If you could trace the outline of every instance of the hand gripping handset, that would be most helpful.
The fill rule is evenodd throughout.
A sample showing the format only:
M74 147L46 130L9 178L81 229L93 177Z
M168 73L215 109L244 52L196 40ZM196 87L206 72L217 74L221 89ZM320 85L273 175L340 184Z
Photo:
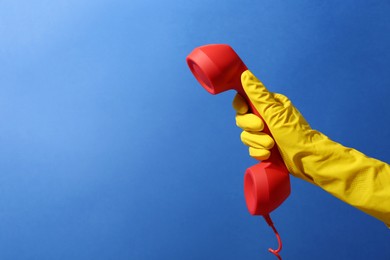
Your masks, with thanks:
M252 215L261 215L273 229L278 239L279 246L278 250L268 249L273 253L280 259L279 252L282 246L280 238L273 224L269 214L281 204L289 195L291 190L290 185L289 174L276 145L271 150L271 155L269 159L261 162L247 169L244 176L244 192L247 208ZM246 101L250 107L250 111L261 118L261 116L250 101L243 88L241 82L241 74L248 69L246 66L235 52L229 45L223 44L211 44L195 48L186 58L189 67L195 77L204 88L211 94L217 94L229 90L236 90ZM264 132L272 136L267 126L265 124Z

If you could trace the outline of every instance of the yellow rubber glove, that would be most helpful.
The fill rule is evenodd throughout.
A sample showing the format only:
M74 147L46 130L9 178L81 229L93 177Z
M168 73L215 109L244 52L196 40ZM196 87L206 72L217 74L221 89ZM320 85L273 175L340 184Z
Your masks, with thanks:
M288 98L282 95L269 92L264 86L248 69L241 75L241 81L246 94L267 125L278 147L284 161L290 173L295 176L318 186L345 202L384 222L389 228L390 224L390 167L387 163L368 157L356 150L345 147L331 140L323 134L312 129L300 113L292 104ZM271 137L261 132L264 126L262 120L254 114L248 113L248 106L245 101L240 95L236 95L233 102L233 106L237 112L236 119L237 125L244 130L241 135L241 139L249 148L250 155L256 159L263 160L269 157L269 150L274 144Z

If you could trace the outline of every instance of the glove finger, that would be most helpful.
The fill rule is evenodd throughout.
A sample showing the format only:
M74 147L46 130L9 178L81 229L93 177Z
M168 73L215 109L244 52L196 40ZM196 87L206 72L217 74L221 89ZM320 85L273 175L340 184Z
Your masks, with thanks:
M241 141L246 145L250 147L261 149L271 149L274 145L274 140L268 135L264 133L260 132L253 132L243 131L241 134Z
M274 108L280 106L278 102L274 98L273 93L269 92L260 80L255 77L249 70L247 70L241 74L241 80L244 90L251 102L266 122L268 124L274 113L275 113Z
M233 101L232 105L235 110L237 114L244 114L248 112L248 105L245 100L241 95L237 94L236 94L233 100Z
M250 147L249 148L249 152L250 156L258 160L267 160L269 158L271 154L269 150L265 149L258 149Z
M236 125L242 129L246 131L257 132L262 131L264 128L264 124L261 118L260 118L254 114L246 114L242 115L238 114L236 116Z

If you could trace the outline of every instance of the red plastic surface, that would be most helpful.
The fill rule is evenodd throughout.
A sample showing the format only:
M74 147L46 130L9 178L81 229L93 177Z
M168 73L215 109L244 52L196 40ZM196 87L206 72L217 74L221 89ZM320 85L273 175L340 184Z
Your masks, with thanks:
M241 84L241 74L248 69L246 66L235 52L229 45L223 44L212 44L202 46L194 49L187 57L187 64L198 81L206 90L212 94L217 94L229 90L236 90L240 95L244 97L251 108L251 112L261 117L249 100ZM253 166L247 169L244 178L244 191L246 202L249 212L253 215L261 215L266 216L280 205L290 194L290 183L288 170L285 166L278 149L275 144L271 151L271 157L267 160ZM272 136L266 125L263 131Z

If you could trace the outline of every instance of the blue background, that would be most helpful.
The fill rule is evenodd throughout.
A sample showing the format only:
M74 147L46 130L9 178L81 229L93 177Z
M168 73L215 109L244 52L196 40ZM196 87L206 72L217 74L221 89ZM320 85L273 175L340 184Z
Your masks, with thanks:
M210 95L199 86L186 66L185 57L197 46L210 43L226 43L232 45L248 66L271 90L289 96L313 127L345 145L353 147L370 156L389 162L390 133L389 129L390 5L388 1L308 1L250 0L212 1L151 1L143 0L121 1L48 1L6 1L0 2L0 259L152 259L276 259L266 249L277 245L273 233L261 218L250 216L245 205L242 186L244 169L255 163L239 139L240 130L235 125L231 102L235 93L230 92L215 96ZM390 259L390 233L381 222L343 203L316 187L293 177L291 197L272 215L284 241L283 259Z

